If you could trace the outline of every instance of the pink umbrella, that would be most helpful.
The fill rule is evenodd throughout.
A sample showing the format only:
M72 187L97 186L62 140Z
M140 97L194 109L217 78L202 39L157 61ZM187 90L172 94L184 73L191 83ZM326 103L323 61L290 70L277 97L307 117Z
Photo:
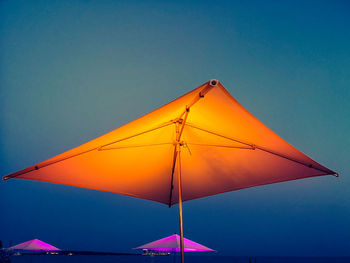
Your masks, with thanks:
M180 236L176 234L170 236L154 241L138 247L135 249L146 249L151 251L168 252L181 252L180 244L181 240ZM193 241L185 238L183 238L184 242L184 252L214 252L215 250L209 248Z
M32 239L34 240L27 241L8 248L10 250L17 250L36 251L60 251L60 249L38 239Z

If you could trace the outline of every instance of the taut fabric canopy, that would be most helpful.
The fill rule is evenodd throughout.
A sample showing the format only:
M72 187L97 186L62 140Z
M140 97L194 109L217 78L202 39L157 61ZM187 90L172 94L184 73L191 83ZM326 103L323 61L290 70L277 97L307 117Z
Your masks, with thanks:
M140 246L135 249L145 249L153 251L168 252L180 252L180 236L176 234L169 236L141 246ZM188 239L184 238L184 252L214 252L215 250L209 248L193 241Z
M183 96L164 106L142 117L100 137L50 159L4 177L3 179L17 178L51 182L105 191L156 201L170 206L178 202L178 180L176 171L177 145L181 148L182 189L182 200L184 201L249 187L329 174L336 175L336 173L311 159L286 142L257 119L235 100L218 81L213 80L204 84Z
M12 250L18 250L37 251L59 251L61 250L53 246L38 239L34 239L11 247L7 249Z
M217 80L210 80L199 87L168 104L136 120L100 137L50 159L4 177L3 179L20 178L57 183L111 192L155 201L170 205L179 203L181 262L184 263L184 248L182 210L182 201L208 196L249 187L323 175L337 175L336 173L311 159L286 142L258 120L237 102Z

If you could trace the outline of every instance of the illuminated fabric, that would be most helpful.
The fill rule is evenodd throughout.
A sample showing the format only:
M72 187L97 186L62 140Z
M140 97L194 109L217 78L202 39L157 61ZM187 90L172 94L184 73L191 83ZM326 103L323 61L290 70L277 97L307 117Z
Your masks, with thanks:
M18 250L37 251L59 251L61 250L49 244L37 239L33 239L35 240L32 240L10 247L9 250Z
M175 234L168 237L163 238L147 244L138 247L135 249L145 249L153 251L168 252L180 252L180 236L176 234ZM216 251L211 249L200 244L185 238L184 239L184 252L211 252Z
M4 177L4 180L12 178L37 180L105 191L151 200L170 205L178 203L177 173L176 168L176 144L180 145L182 174L182 200L184 201L249 187L330 174L336 175L336 173L314 161L279 137L251 114L234 99L220 83L213 85L208 82L168 104L148 114L102 136L50 159ZM180 138L176 134L181 129Z

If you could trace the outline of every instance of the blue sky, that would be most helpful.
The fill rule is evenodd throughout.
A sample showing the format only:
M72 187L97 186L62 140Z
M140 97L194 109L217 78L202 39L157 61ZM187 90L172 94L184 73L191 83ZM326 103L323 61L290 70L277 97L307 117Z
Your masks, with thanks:
M340 178L327 176L252 188L192 201L184 203L184 226L185 236L227 255L349 255L350 237L350 192L349 188L350 124L350 5L348 1L146 1L0 1L0 172L2 176L47 159L114 129L176 98L212 78L218 78L228 91L253 114L284 139L320 163L340 173ZM118 251L127 251L131 248L178 231L177 207L170 209L158 203L108 193L53 184L21 180L0 182L1 239L5 245L38 238L61 248Z

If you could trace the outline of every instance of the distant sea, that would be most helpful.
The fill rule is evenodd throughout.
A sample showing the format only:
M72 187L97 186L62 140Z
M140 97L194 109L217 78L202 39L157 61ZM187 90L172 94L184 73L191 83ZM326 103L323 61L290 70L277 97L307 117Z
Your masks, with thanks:
M82 256L78 255L72 256L61 256L11 256L11 262L14 263L67 263L180 263L180 258L172 256L129 256ZM350 257L258 257L243 257L229 256L211 255L209 256L185 256L185 262L188 263L350 263Z

